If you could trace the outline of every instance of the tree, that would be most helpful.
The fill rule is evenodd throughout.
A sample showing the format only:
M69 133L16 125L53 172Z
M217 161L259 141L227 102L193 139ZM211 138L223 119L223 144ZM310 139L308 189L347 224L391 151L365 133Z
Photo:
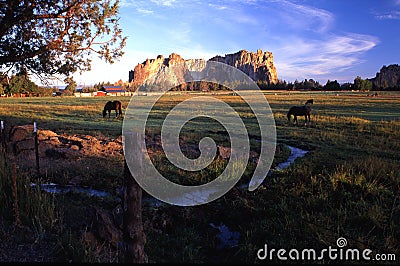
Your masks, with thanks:
M77 84L74 80L72 80L74 79L69 77L65 79L64 82L68 84L67 85L65 89L65 91L70 91L72 95L72 93L76 92Z
M93 53L111 64L122 55L126 40L119 26L119 19L118 15L119 1L103 0L32 0L28 1L16 0L0 1L0 66L7 74L11 69L17 73L22 71L34 74L41 78L60 75L68 76L77 71L81 72L90 70Z
M372 83L371 81L362 79L360 76L357 76L354 81L354 88L357 90L365 91L369 91L372 90Z
M15 94L16 93L22 93L26 92L30 93L35 92L37 91L38 87L36 84L29 80L28 76L22 73L12 77L10 83L7 87L6 92L11 95Z
M347 82L342 84L341 83L340 89L343 90L352 90L354 88L352 83Z
M333 81L328 80L324 87L324 90L331 91L335 91L340 90L340 85L337 80Z

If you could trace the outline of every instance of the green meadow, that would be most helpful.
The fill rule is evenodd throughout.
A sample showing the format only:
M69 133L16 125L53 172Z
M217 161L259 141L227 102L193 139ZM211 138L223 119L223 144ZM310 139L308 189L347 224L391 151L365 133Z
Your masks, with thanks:
M277 256L263 260L257 259L257 251L267 244L270 249L310 249L321 250L330 246L337 249L337 239L344 237L347 241L347 248L372 250L370 256L395 254L398 264L400 252L400 92L378 92L378 96L370 96L368 92L309 92L267 91L263 93L271 108L276 126L276 140L281 152L275 156L272 168L288 158L287 144L308 151L304 157L298 159L286 169L272 172L258 189L251 192L244 189L234 188L224 196L208 204L191 207L143 205L143 219L147 241L145 249L150 262L229 262L258 263L279 262ZM123 118L115 118L115 112L111 112L111 118L103 118L101 114L105 101L118 99L122 102L124 114L131 97L98 97L84 98L62 97L42 98L0 98L0 119L11 125L22 125L36 122L39 129L49 129L58 133L83 134L116 138L121 135ZM41 196L43 208L36 208L32 199L20 199L22 211L31 213L38 209L43 215L26 214L26 222L36 228L39 221L43 230L54 230L62 235L57 253L61 260L100 262L117 262L120 254L110 246L100 245L95 247L82 244L79 240L82 228L72 230L60 229L59 220L71 220L64 208L80 209L67 204L96 204L106 208L112 208L113 202L91 199L78 199L68 200ZM152 160L159 170L176 182L187 184L205 183L223 171L226 162L217 159L203 171L189 176L170 164L162 153L153 153ZM185 126L180 137L185 144L195 147L203 136L208 136L225 147L229 145L224 128L213 120L197 119ZM247 105L237 95L225 94L211 95L231 105L245 123L249 135L251 150L257 152L260 144L257 140L260 135L257 121ZM159 134L163 119L176 104L190 98L191 94L172 94L161 97L152 111L145 132L156 139ZM304 126L304 117L298 117L298 126L288 121L286 115L289 108L294 105L303 105L307 99L313 99L311 122ZM209 223L226 225L229 229L240 234L238 243L228 248L218 249L219 241L215 229ZM114 191L117 186L122 184L122 169L116 168L110 182L104 174L99 189ZM248 182L257 163L249 162L240 184ZM188 157L194 157L197 150L193 148L186 151ZM4 192L10 184L2 180L0 188ZM319 262L335 262L325 255ZM139 96L135 99L140 109L140 99L153 96ZM2 168L3 180L8 170ZM7 194L2 193L0 199L4 201ZM30 173L20 173L28 178Z

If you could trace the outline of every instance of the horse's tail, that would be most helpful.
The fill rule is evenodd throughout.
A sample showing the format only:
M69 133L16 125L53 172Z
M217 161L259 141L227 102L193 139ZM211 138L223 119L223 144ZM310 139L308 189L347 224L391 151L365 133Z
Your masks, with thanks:
M287 114L287 118L289 122L290 121L291 113L291 109L290 109Z

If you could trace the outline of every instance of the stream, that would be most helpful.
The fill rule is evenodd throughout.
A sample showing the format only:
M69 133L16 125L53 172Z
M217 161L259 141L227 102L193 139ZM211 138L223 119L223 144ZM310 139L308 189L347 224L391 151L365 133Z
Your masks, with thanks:
M109 192L93 189L88 187L82 187L71 185L60 185L53 183L46 184L41 184L40 186L41 190L45 191L49 193L81 193L86 194L89 196L101 197L112 196ZM276 168L271 170L276 170L280 171L290 166L296 159L304 156L308 151L288 145L289 150L290 149L291 153L286 161L278 164ZM150 203L153 201L155 206L158 206L164 202L162 202L154 198L149 198L148 200L144 199L144 203ZM205 198L212 193L216 191L204 191L203 189L201 197ZM37 184L31 182L31 188L36 188ZM245 188L249 185L245 184L239 187L241 188ZM156 202L159 201L159 203Z
M305 155L308 151L300 149L300 148L293 147L288 145L288 147L291 151L291 153L287 160L287 161L281 163L276 166L275 170L282 170L288 167L298 158L305 156Z
M40 189L49 193L81 193L85 194L89 196L102 197L112 196L109 192L103 191L85 187L81 187L70 185L61 186L54 183L50 183L46 184L41 184ZM219 232L217 236L220 242L217 247L217 249L231 248L237 246L239 240L240 234L239 232L231 231L225 224L216 225L213 223L209 223L210 226L218 230ZM304 156L308 151L287 145L291 152L287 160L277 165L275 169L270 169L276 171L281 171L290 166L296 159ZM159 207L166 203L163 202L155 198L150 196L151 197L143 197L142 202L143 206L152 207ZM206 191L202 190L201 193L201 198L206 198L215 191ZM238 187L245 190L248 186L248 183L240 186ZM31 182L31 188L36 188L37 184ZM182 198L183 203L186 198ZM192 198L194 195L188 195Z

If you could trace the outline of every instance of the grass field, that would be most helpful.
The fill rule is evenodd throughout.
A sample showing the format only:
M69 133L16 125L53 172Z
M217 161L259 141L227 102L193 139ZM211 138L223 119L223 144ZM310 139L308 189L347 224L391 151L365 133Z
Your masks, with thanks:
M336 240L341 237L347 238L347 247L362 250L368 248L372 250L371 257L377 254L395 254L398 263L400 259L400 143L400 92L379 92L378 96L372 97L366 92L309 92L267 91L265 96L271 107L276 125L277 143L298 147L309 151L304 158L299 159L289 168L273 174L265 180L262 186L253 192L235 189L216 201L201 206L191 207L164 206L144 208L143 212L147 238L146 251L151 262L237 262L252 263L269 262L257 259L257 251L267 244L270 249L312 249L321 250L330 246L337 249ZM53 97L49 98L0 98L0 119L15 126L37 122L39 128L52 130L58 133L79 133L116 138L121 134L123 118L101 118L101 111L106 101L116 99L115 97L73 98ZM219 133L223 129L210 121L198 120L187 126L182 137L189 144L198 143L199 129L225 144L224 134ZM147 133L155 135L159 134L160 122L173 106L191 96L187 95L169 95L161 99L154 109L152 122L148 124ZM255 120L238 96L223 94L214 96L233 106L244 120L250 136L260 135ZM227 225L230 229L241 233L238 245L229 249L217 250L218 241L210 223ZM299 117L299 126L287 122L286 113L291 105L301 105L309 98L314 99L311 121L307 126L302 125L304 117ZM157 158L158 167L166 173L177 176L180 181L185 175L164 163L165 158ZM222 170L218 162L201 174L200 178ZM255 166L249 165L243 179L248 180ZM125 108L129 102L130 97L117 97ZM258 150L258 142L250 139L252 149ZM114 261L102 255L101 262ZM326 255L320 262L332 262ZM79 256L86 256L85 261L90 260L86 251ZM272 262L280 262L274 254ZM100 257L93 256L93 261L99 261Z

